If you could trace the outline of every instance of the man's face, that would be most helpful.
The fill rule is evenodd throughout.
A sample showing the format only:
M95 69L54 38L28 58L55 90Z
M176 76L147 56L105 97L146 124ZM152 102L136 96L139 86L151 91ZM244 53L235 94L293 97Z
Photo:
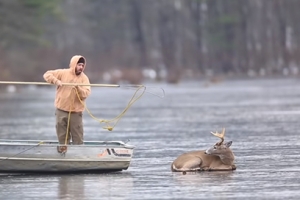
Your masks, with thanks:
M76 66L75 71L76 75L80 75L82 72L84 68L84 64L82 63L78 63Z

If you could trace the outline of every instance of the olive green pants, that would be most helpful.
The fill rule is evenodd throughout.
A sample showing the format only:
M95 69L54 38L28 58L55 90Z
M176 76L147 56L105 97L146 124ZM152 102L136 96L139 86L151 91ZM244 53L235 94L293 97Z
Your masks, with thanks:
M82 112L72 112L70 116L69 125L69 130L67 130L68 124L68 122L69 112L63 111L59 109L56 109L55 113L56 117L56 131L59 142L59 144L70 144L71 139L72 140L72 144L78 145L83 144L83 129Z

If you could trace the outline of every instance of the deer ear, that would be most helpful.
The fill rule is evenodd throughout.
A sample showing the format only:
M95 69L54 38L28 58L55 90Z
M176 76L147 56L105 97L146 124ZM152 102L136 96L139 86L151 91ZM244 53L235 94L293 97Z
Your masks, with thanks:
M232 145L232 141L228 141L230 142L226 142L225 145L226 147L230 147Z

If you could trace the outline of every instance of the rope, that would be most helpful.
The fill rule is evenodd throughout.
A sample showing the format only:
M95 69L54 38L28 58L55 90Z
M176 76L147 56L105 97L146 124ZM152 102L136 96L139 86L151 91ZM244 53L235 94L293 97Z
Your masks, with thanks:
M70 126L70 121L71 115L71 111L69 111L68 116L67 128L65 140L65 145L67 145L68 135L70 131L69 132Z
M138 87L134 94L125 108L121 113L114 118L109 120L103 119L99 119L93 115L89 109L87 107L83 101L81 100L77 89L75 88L76 93L79 100L81 102L85 109L91 117L100 123L105 123L106 125L107 126L102 128L112 131L115 126L116 126L119 121L125 114L132 105L143 96L146 90L146 87L142 85ZM137 96L139 90L141 90L143 89L142 93L141 94ZM113 123L114 121L114 125L112 126L109 124Z
M40 142L36 145L24 150L25 151L22 151L16 154L9 157L5 157L7 158L1 160L0 162L1 162L8 159L12 157L14 157L20 154L30 150L44 143L42 140L41 142Z
M80 102L84 107L84 108L92 118L101 123L105 123L106 125L105 129L112 131L119 121L125 114L132 105L143 96L146 91L146 86L142 85L134 85L132 86L126 86L129 87L137 87L137 88L134 94L125 108L121 113L114 118L109 120L103 119L99 119L93 115L86 105L81 99L79 95L79 93L76 87L73 87ZM106 84L79 84L67 83L63 83L63 86L84 86L105 87L120 87L120 85ZM0 81L0 84L9 84L30 85L53 85L53 84L41 82L18 82L4 81ZM70 127L71 109L70 110L68 114L67 128L65 140L65 145L67 145L69 131ZM14 157L44 143L43 140L36 145L18 153L12 156L11 157ZM141 94L137 96L139 90L140 90L143 89L142 93ZM75 97L72 103L71 108L74 106L75 101ZM1 160L0 162L9 159L10 157ZM109 124L112 123L115 122L113 126ZM163 97L164 95L164 89L163 91Z
M69 144L68 143L67 140L68 142L68 138L69 132L71 137L70 126L70 121L72 110L74 106L75 102L75 97L74 97L71 105L70 106L70 110L68 114L67 128L66 133L65 141L65 145ZM71 93L73 89L75 89L75 93L78 93L77 89L75 88L77 87L73 87L71 91ZM80 101L80 98L79 99Z
M132 88L137 88L134 94L125 108L121 113L114 118L109 120L103 119L99 119L92 114L85 104L80 98L78 91L76 87L73 87L79 100L84 107L85 109L92 118L101 123L105 123L106 125L105 129L112 131L119 121L125 114L130 107L138 100L143 96L146 91L146 87L143 85L128 85L123 87ZM28 82L8 81L0 81L0 84L24 85L53 85L53 84L45 82ZM87 84L67 83L62 83L63 86L81 86L102 87L121 87L120 85L112 84ZM72 109L71 108L68 115L67 130L65 140L65 145L67 145L68 137L70 126L71 111ZM155 93L149 93L162 98L163 98L165 94L164 95L164 90L161 88L163 92L163 96L159 96L154 94ZM143 89L142 93L139 95L137 95L138 93L141 89ZM73 107L75 102L75 97L72 103L71 107ZM113 123L114 121L114 125L112 126L109 124Z
M109 120L103 119L99 119L93 115L86 105L81 99L77 88L75 87L72 88L72 91L74 88L77 97L80 102L84 107L84 108L88 113L91 117L100 123L105 123L106 125L107 126L102 128L109 130L107 131L112 131L119 121L125 114L132 105L143 96L146 90L146 87L142 85L136 89L136 90L134 94L131 98L129 102L123 111L118 115L114 118ZM70 126L71 111L73 107L75 102L75 98L74 98L70 107L70 110L68 115L67 128L65 140L65 145L69 144L68 143L68 138ZM140 95L137 96L138 93L138 92L143 89L143 90ZM114 121L114 125L112 126L109 124L113 123Z

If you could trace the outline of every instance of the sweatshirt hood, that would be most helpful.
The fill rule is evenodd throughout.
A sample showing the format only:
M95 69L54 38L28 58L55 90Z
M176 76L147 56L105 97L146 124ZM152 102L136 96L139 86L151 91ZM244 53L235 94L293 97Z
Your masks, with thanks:
M86 66L86 61L85 57L84 57L80 55L76 55L71 58L69 66L73 74L74 73L75 75L75 69L78 62L80 58L83 58L84 60L84 65L83 72Z

